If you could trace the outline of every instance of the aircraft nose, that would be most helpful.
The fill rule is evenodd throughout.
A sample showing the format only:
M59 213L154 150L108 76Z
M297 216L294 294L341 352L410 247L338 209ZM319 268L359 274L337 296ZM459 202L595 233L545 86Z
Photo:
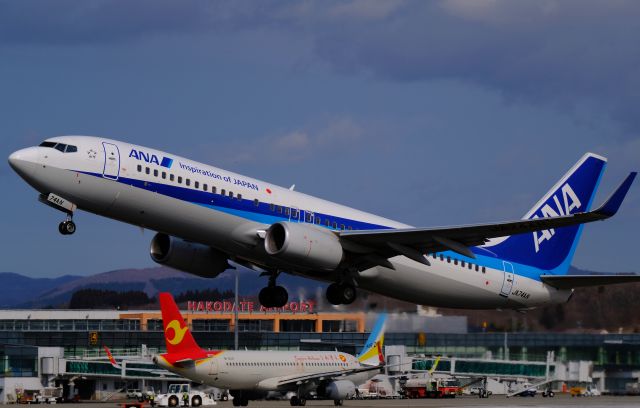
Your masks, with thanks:
M32 176L37 166L38 158L38 151L36 147L31 147L16 151L11 154L8 159L10 165L21 177L26 178Z

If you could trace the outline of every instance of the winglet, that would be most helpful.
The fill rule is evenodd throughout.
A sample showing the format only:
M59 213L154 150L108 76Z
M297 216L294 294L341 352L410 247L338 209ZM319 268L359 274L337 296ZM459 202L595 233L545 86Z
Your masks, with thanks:
M379 365L382 366L386 365L385 364L385 360L382 349L381 342L379 341L376 342L376 346L378 353Z
M117 363L110 350L107 346L104 346L105 351L110 362L112 366L118 369L119 369L123 368L119 365Z
M620 185L609 197L604 204L594 211L594 212L605 216L610 217L616 214L620 207L638 172L631 172Z

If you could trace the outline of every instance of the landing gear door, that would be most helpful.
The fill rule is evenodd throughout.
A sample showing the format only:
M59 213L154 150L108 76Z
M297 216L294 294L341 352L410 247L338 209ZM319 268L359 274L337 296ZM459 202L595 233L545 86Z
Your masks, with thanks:
M117 146L111 143L103 142L104 158L103 177L110 179L117 180L119 176L120 162L120 157L119 150Z
M513 286L514 280L514 269L512 264L503 260L504 276L503 285L499 296L508 297L510 294Z

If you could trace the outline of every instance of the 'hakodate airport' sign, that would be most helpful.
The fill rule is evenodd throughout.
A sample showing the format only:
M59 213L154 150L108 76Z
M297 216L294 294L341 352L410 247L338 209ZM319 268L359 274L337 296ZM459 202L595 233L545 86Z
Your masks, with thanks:
M280 308L265 308L257 302L249 301L240 301L237 306L239 312L252 313L314 313L315 302L311 301L293 301L286 304ZM224 313L235 312L236 308L235 302L225 301L187 301L187 310L190 314L199 312L206 313Z

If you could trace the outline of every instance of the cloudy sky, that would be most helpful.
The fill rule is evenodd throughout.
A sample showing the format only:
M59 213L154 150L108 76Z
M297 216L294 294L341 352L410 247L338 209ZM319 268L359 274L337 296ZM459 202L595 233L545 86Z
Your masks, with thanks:
M151 146L286 186L295 183L299 190L419 226L433 226L517 219L587 150L607 156L610 161L596 201L602 201L629 171L640 169L640 3L635 1L471 0L412 1L133 1L0 1L0 122L2 155L58 134L83 134L103 136ZM93 273L117 268L151 266L147 248L153 233L84 213L77 214L78 233L64 238L56 230L61 214L36 202L37 194L14 174L6 162L0 168L3 190L0 270L39 276ZM640 186L634 186L619 215L609 221L587 226L574 260L576 267L602 271L639 271L637 230L640 226Z

